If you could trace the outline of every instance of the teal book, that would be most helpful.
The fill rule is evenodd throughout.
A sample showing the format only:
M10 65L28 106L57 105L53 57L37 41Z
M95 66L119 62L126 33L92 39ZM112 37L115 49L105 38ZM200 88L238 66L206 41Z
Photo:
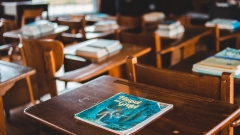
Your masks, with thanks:
M75 118L82 121L110 131L119 134L123 135L127 135L135 132L152 121L165 113L170 110L173 106L172 104L164 103L143 98L123 93L119 93L91 107L76 114L75 113Z
M240 50L238 49L236 49L228 47L227 48L221 51L214 55L215 57L228 59L233 60L238 60L239 62L240 58Z

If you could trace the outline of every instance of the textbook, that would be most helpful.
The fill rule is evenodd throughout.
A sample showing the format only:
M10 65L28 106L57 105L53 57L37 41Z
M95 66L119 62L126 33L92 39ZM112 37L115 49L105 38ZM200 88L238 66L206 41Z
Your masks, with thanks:
M122 46L118 40L101 39L93 39L92 42L87 41L89 43L76 49L76 55L88 57L93 58L100 58L109 54L117 51L122 49Z
M152 22L164 19L165 18L165 14L162 12L149 12L151 13L147 13L143 15L144 20L150 22Z
M225 72L233 73L234 74L234 78L239 78L240 76L240 70L236 70L227 68L215 67L204 65L200 63L197 63L193 65L192 71L200 73L214 75L221 76L222 73Z
M21 30L22 30L23 35L30 36L37 36L41 35L45 33L54 31L54 26L51 24L52 23L46 20L39 20L28 24L24 26L23 26Z
M181 25L182 24L178 21L172 20L167 20L158 25L158 28L161 29L167 29L168 30L177 28L180 24Z
M75 118L79 120L93 125L121 135L127 135L135 132L141 128L165 113L170 110L173 106L172 104L164 103L143 98L123 93L119 93L89 108L80 112L75 114Z
M93 25L95 25L95 31L101 31L99 32L103 31L107 31L112 30L119 28L119 26L115 20L103 20L98 22L97 22Z
M230 59L235 60L240 60L240 50L238 49L236 49L228 47L227 48L221 51L214 55L215 57L222 58Z
M235 70L240 69L240 60L236 60L225 58L220 58L213 56L210 57L200 62L202 65L206 65L216 67L222 68L231 69Z
M221 75L223 71L224 72L228 72L233 73L235 78L239 78L240 74L240 54L239 56L240 50L234 49L229 47L225 49L212 56L209 57L193 65L192 71L198 72L200 73L204 73L216 75Z
M207 21L205 24L206 27L213 27L217 24L220 29L223 29L232 30L236 29L240 27L240 21L233 19L226 19L220 18L216 18L210 21Z
M161 36L162 37L172 37L182 33L185 31L184 27L181 25L180 25L176 27L171 29L158 29L154 32L157 34Z

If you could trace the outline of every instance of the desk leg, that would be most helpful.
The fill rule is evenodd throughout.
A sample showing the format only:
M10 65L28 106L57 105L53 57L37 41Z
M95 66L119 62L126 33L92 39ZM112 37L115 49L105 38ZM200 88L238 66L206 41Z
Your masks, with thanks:
M198 39L194 40L192 42L186 43L188 44L184 47L183 54L183 59L185 59L194 54L196 50L196 44L198 40L196 40Z
M2 96L0 98L0 135L6 135L6 129L4 117L4 111L3 107Z

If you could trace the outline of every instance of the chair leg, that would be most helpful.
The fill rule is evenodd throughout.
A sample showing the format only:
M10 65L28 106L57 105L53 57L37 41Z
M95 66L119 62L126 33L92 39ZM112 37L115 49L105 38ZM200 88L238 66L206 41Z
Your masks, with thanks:
M27 77L26 78L26 79L28 87L30 98L33 105L37 104L36 103L34 98L32 86L31 81L29 76Z

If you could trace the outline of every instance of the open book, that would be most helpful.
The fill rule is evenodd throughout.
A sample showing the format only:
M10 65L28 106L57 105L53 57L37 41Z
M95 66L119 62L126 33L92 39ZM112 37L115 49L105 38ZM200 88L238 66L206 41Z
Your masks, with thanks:
M76 114L75 113L75 118L82 121L113 132L117 134L125 135L130 134L135 132L144 126L165 113L170 110L173 106L172 104L163 103L143 98L130 95L123 93L119 93L91 107Z
M95 31L100 31L98 32L107 31L113 30L119 28L119 26L115 20L103 20L98 22L97 22L93 25L95 25Z
M93 58L100 58L109 54L117 51L122 49L122 46L118 40L101 39L92 39L93 42L89 42L88 40L89 45L88 43L86 46L82 46L76 49L76 55L88 57Z
M54 31L54 27L52 23L47 20L39 20L28 24L24 26L23 26L21 30L22 30L23 35L30 36L38 36L43 34L46 33Z

